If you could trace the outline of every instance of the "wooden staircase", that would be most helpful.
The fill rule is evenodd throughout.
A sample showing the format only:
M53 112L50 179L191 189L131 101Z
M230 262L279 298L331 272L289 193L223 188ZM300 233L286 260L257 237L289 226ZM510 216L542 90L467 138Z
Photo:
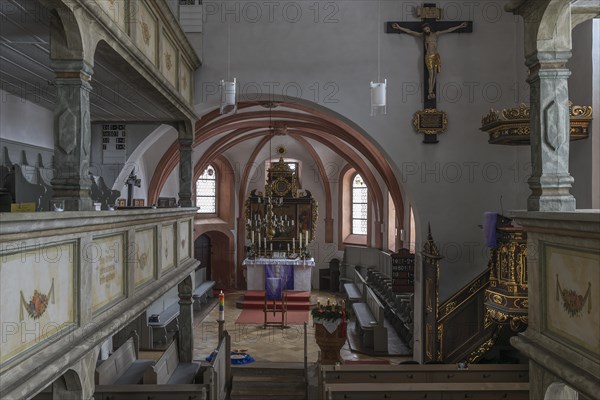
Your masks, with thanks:
M305 400L307 397L307 384L303 367L301 365L281 363L253 363L253 364L241 366L232 366L232 384L230 400L259 400L263 399L282 400Z

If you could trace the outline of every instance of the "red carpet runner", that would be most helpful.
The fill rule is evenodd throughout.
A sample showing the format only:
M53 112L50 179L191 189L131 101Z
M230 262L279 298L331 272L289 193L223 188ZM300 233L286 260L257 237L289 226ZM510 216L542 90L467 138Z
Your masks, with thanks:
M244 309L236 321L236 324L251 324L262 325L264 322L264 311L263 313L265 291L247 291L243 300L237 303L237 307ZM309 320L308 312L310 308L310 292L304 291L286 291L288 300L287 315L287 325L301 325ZM281 320L281 314L277 314L273 317L273 313L267 313L267 322L275 322Z

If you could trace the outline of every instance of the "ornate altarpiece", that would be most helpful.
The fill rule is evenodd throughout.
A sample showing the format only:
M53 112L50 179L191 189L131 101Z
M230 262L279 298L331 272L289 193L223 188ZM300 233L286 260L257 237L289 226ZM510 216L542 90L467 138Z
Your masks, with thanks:
M247 239L250 243L248 257L262 256L280 258L310 257L306 249L307 244L316 238L318 211L318 206L316 201L309 190L300 191L296 173L283 158L286 149L281 148L277 150L281 156L278 162L271 165L267 172L267 180L264 193L253 190L245 202L245 212Z

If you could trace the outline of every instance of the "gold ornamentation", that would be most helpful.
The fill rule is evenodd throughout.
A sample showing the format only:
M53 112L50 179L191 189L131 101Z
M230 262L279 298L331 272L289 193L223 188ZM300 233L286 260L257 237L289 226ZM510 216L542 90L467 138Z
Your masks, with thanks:
M426 353L427 357L433 360L433 354L432 350L434 345L434 341L433 328L428 322L426 325Z
M472 353L467 357L467 363L474 363L480 359L483 355L493 347L498 337L502 327L498 327L490 339L489 339L482 344Z
M486 329L490 327L493 323L493 322L489 315L489 311L488 313L487 311L484 317L484 329Z
M482 282L479 280L478 280L472 284L469 288L469 294L471 294L477 291L481 288Z
M445 307L444 316L449 314L450 313L455 309L457 304L455 301L452 301L445 305Z
M443 133L446 131L448 121L446 113L444 111L435 109L426 109L421 111L416 112L413 117L413 126L416 132L428 135L435 135Z
M168 71L170 71L172 68L173 64L172 60L172 56L169 52L165 52L165 65Z
M430 225L428 225L428 237L427 241L424 245L423 252L427 254L428 255L435 257L439 257L440 255L439 251L435 243L432 238Z
M437 7L418 6L416 10L417 17L423 19L434 19L438 20L442 18L442 9Z
M438 342L437 361L442 361L443 345L444 326L443 324L439 324L437 328L437 338Z
M530 145L530 108L525 104L521 103L515 108L505 109L500 112L490 109L489 113L482 118L482 125L480 129L481 130L489 133L489 144ZM574 105L569 100L570 129L569 129L571 141L587 138L589 134L589 127L593 114L592 106L582 106Z
M144 21L142 19L141 23L142 29L142 36L145 44L148 46L150 45L150 41L151 35L150 30L148 24Z
M492 294L492 301L493 301L497 304L503 305L501 304L505 303L503 301L503 297L497 294Z

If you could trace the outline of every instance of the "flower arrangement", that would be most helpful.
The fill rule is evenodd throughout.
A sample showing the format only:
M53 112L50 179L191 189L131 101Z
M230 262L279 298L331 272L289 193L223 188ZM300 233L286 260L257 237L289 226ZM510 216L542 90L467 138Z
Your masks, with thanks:
M339 305L337 302L331 303L330 299L327 299L327 303L325 305L320 303L318 300L317 306L311 310L311 314L314 319L319 320L332 321L345 320L346 316L345 303L343 299Z

